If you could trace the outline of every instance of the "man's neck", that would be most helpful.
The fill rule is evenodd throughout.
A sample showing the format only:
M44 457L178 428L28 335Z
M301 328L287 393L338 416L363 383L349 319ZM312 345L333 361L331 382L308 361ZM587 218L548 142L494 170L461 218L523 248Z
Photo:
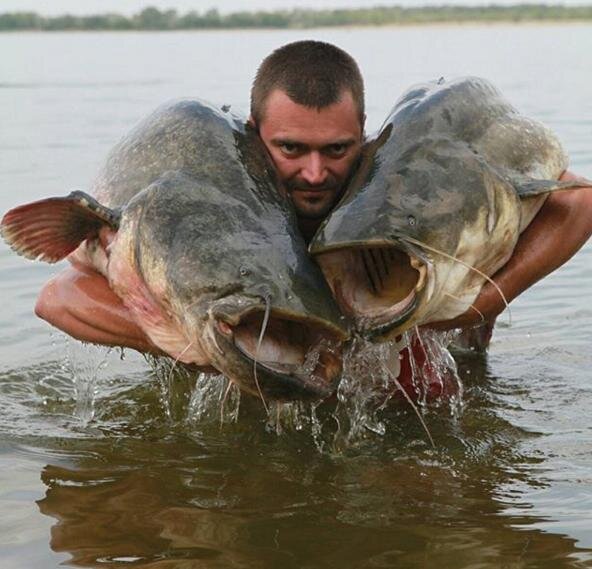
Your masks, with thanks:
M309 244L323 220L324 219L311 219L298 217L298 227L307 245Z

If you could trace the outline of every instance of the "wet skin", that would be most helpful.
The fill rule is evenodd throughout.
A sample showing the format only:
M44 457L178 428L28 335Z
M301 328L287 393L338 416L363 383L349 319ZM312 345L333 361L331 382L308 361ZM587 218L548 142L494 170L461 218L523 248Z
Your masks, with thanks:
M47 320L49 315L53 315L52 324L61 330L75 330L77 337L94 337L93 343L115 346L124 345L142 352L163 354L146 336L133 320L129 310L109 286L105 277L88 267L77 264L67 268L46 283L35 307L36 315ZM53 308L57 305L65 307L58 313L53 314Z
M310 239L323 219L336 203L361 150L363 134L363 128L350 93L345 93L337 103L321 110L307 108L292 102L283 91L274 91L267 102L265 115L258 127L260 135L274 163L282 188L286 189L296 210L301 231ZM49 281L41 291L35 310L37 315L78 339L106 345L130 347L142 351L161 353L134 322L128 310L110 288L108 283L102 275L84 267L73 265Z
M307 191L291 191L291 197L298 214L299 226L305 237L310 239L323 218L336 202L341 190L326 184L326 180L345 182L360 150L363 127L346 100L321 110L307 108L289 101L284 93L276 92L276 96L267 102L265 115L259 126L259 132L273 160L280 180L286 188L298 188L296 182L316 183L322 190L317 194ZM586 242L592 232L592 186L584 191L567 191L550 196L526 231L521 235L512 258L493 276L509 301L564 263ZM75 337L88 342L131 347L143 351L153 351L151 344L140 329L130 320L126 320L126 310L119 299L112 294L104 277L97 273L86 273L83 279L75 276L79 268L71 267L59 274L42 289L36 309L38 315ZM505 307L494 287L487 283L473 305L491 323ZM470 310L451 321L432 323L433 327L444 329L479 325L482 321L477 312ZM360 137L359 144L354 142L341 158L321 151L329 145L343 142L344 136ZM316 127L320 124L329 125L336 117L336 110L345 111L345 118L336 136L325 137ZM279 136L282 123L294 140L273 140ZM303 143L298 152L285 142ZM569 180L575 176L567 171L560 179ZM294 110L299 118L297 124L291 126Z
M510 259L492 278L510 302L531 286L564 264L585 244L592 234L592 186L583 185L577 190L568 190L550 195L536 216L521 235ZM487 282L473 304L474 308L483 314L486 320L493 325L494 320L506 307L499 293L491 283ZM431 323L429 328L442 329L461 328L478 324L479 318L476 311L472 309L451 320ZM560 177L561 181L574 181L582 178L566 170Z
M508 262L520 234L535 216L549 192L576 187L573 182L556 182L567 166L567 157L553 133L536 121L520 115L495 87L483 78L467 77L447 82L441 81L412 86L398 101L378 133L369 140L363 157L338 207L323 224L308 249L321 266L344 313L351 317L356 328L373 339L397 335L414 326L451 319L470 309L485 281ZM434 251L441 252L434 260Z
M12 208L2 219L2 235L15 251L29 258L55 262L69 255L73 266L45 285L36 307L37 314L77 339L150 351L159 350L181 362L199 366L213 366L250 393L280 400L318 398L330 395L341 371L341 344L348 334L318 267L309 259L289 204L273 187L263 146L254 131L241 120L195 99L162 106L138 125L111 152L92 189L101 202L81 191ZM320 359L308 362L308 351L317 351ZM258 336L265 322L266 337Z

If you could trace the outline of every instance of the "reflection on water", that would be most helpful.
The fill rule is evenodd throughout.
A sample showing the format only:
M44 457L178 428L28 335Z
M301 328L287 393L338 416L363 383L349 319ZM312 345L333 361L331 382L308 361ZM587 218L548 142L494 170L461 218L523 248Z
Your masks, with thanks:
M71 363L75 356L43 366L1 374L0 391L4 402L8 393L34 417L38 409L48 430L24 435L17 424L2 419L2 428L15 454L19 448L47 457L49 463L39 469L46 492L36 500L40 513L53 519L50 546L56 554L67 554L69 564L84 567L118 567L125 564L142 567L463 567L575 567L592 559L592 552L578 548L574 539L541 529L547 519L532 512L527 495L547 490L545 459L529 448L543 436L515 426L502 416L529 391L516 389L492 376L485 356L467 353L457 355L458 371L466 386L463 408L425 407L423 415L436 442L431 448L415 415L403 401L382 409L380 419L389 426L381 436L372 430L345 449L331 444L336 431L330 424L341 402L331 402L314 409L321 429L298 428L278 434L257 399L243 396L221 423L218 402L226 390L220 377L198 378L211 389L201 400L209 404L209 415L202 404L200 421L195 418L196 390L189 373L161 374L148 367L140 374L113 378L120 356L86 348L91 364L85 373L96 374L96 361L108 361L95 376L94 419L88 423L78 417L80 367ZM163 376L173 389L162 388Z

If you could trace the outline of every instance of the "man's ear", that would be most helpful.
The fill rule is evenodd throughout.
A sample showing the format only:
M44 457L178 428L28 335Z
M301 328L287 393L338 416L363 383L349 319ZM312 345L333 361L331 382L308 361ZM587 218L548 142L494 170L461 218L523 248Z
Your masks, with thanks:
M257 126L255 121L252 115L249 115L248 119L247 120L247 124L256 130L257 130Z

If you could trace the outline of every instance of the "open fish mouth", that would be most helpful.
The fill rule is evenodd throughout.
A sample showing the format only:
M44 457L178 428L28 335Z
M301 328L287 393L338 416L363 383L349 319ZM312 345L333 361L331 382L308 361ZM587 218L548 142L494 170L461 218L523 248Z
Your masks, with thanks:
M316 254L315 259L320 266L327 281L342 312L352 319L356 330L369 337L381 336L400 326L410 319L418 307L424 294L427 281L428 267L424 261L396 246L384 245L374 246L350 246Z
M275 400L314 400L323 399L333 394L341 377L342 367L342 349L343 341L331 330L314 321L290 319L272 312L266 323L264 310L254 310L241 317L240 321L235 326L219 318L216 323L218 334L226 340L226 344L231 345L239 356L238 364L241 369L233 379L244 389L256 395Z

